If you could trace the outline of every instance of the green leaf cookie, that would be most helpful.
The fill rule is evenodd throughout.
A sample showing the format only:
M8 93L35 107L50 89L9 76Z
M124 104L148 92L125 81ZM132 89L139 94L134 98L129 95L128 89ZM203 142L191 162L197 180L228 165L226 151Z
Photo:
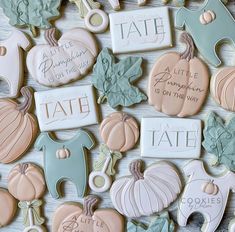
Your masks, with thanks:
M36 1L30 0L1 0L0 3L0 7L3 8L4 12L5 13L8 18L9 16L10 21L9 21L11 25L21 27L25 27L25 26L29 27L34 37L35 35L36 37L36 27L46 29L50 27L51 26L49 22L47 21L49 21L58 16L59 16L59 13L58 8L60 7L61 1L62 0L34 0Z
M228 123L224 124L221 118L213 113L214 112L211 112L208 117L207 119L205 128L203 134L204 132L204 140L202 144L208 153L211 153L215 155L217 159L216 165L224 164L226 167L232 171L235 171L235 117L232 118Z
M147 98L138 88L134 87L131 83L138 79L142 74L141 64L142 62L142 58L136 57L129 57L121 60L117 63L115 63L115 57L111 54L110 54L108 49L104 48L100 53L97 59L97 62L94 67L93 72L92 80L93 84L102 94L98 100L98 104L103 103L106 99L111 107L114 108L120 105L123 106L130 106L137 103L147 99Z
M127 223L127 232L172 232L175 230L175 226L174 223L169 217L168 213L165 213L155 218L148 227L141 223L137 223L133 221Z

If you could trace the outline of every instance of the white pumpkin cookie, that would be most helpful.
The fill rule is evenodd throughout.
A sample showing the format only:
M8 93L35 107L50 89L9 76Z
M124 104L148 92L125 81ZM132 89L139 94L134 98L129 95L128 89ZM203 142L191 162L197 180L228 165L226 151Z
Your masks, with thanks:
M67 32L62 35L58 41L56 40L55 35L55 28L51 28L53 29L48 29L45 33L45 38L49 45L38 45L32 48L29 52L27 58L27 66L29 71L33 78L41 84L47 86L53 87L62 85L80 78L84 75L92 68L96 58L98 54L97 44L96 40L92 34L86 30L81 28L76 28Z
M154 164L148 167L143 173L141 172L142 160L135 160L130 165L130 171L132 176L123 177L115 181L112 186L110 191L111 199L115 208L122 214L128 217L133 217L148 216L161 211L166 208L174 201L175 201L182 188L182 184L178 173L176 168L169 162L162 161Z

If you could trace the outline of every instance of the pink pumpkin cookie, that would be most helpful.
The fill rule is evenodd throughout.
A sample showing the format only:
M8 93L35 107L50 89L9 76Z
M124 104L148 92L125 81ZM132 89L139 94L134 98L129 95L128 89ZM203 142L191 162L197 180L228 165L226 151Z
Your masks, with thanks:
M8 191L2 188L0 188L0 223L0 227L3 227L9 224L12 220L15 215L17 208L16 200L14 199Z
M95 207L98 202L98 197L90 195L84 199L84 205L83 209L79 204L73 202L62 204L64 205L59 206L54 215L52 223L52 232L62 232L69 231L74 232L78 231L87 232L93 232L97 231L102 232L124 232L124 220L122 216L116 211L112 209L101 209L95 210Z
M209 74L208 69L205 63L194 55L194 46L193 41L189 34L183 33L180 40L186 44L186 49L183 53L173 52L168 53L160 57L155 64L150 74L148 88L149 104L154 106L156 110L169 115L182 117L191 116L197 113L200 109L206 98L209 84Z
M45 231L45 229L42 225L44 222L44 218L40 217L40 206L42 205L42 201L38 199L41 198L45 192L46 187L44 177L43 171L38 166L31 163L22 163L15 166L10 172L8 178L8 187L9 191L14 197L20 201L18 205L22 210L24 219L23 221L25 227L24 232L34 231L35 230L39 232Z

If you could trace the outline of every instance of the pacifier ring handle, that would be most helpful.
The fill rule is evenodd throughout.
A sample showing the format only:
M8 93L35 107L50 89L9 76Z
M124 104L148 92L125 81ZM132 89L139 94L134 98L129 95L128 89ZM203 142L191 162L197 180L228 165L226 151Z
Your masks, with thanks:
M100 33L105 32L109 24L109 18L107 14L103 11L99 9L90 9L85 17L85 25L88 30L94 33ZM97 14L102 18L102 23L99 25L92 25L91 23L91 19L93 15L94 15Z
M99 171L93 171L89 176L89 185L92 190L98 193L106 192L111 186L112 181L110 175L109 177L106 173ZM100 177L104 179L104 185L99 187L95 183L95 178L98 178L96 177Z

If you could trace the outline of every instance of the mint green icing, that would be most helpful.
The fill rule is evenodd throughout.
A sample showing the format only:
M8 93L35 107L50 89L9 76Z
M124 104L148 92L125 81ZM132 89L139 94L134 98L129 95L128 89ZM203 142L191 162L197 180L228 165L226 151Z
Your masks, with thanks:
M87 184L87 163L86 152L85 148L90 149L94 146L94 142L90 135L86 132L82 130L78 130L77 134L73 138L69 140L65 141L58 140L56 141L52 139L51 135L45 132L40 134L36 141L35 146L38 150L43 150L44 154L44 169L45 177L48 189L53 198L59 198L60 196L58 191L60 186L61 182L69 180L75 184L78 193L78 197L83 197L85 193ZM69 153L69 157L57 158L58 154L57 150L66 149Z
M45 221L45 220L40 214L40 206L42 205L42 201L40 200L34 200L30 202L24 201L20 201L18 204L19 208L22 210L23 220L23 225L26 227L30 226L29 217L29 208L33 209L32 210L33 218L34 225L38 225L36 226L42 225ZM37 232L37 230L31 230L31 232Z
M14 26L23 27L28 26L32 32L35 37L35 27L39 28L43 28L45 29L50 27L51 25L48 21L55 18L55 17L59 16L59 9L61 2L61 0L1 0L0 3L0 7L3 8L4 12L6 15L10 20L10 24Z
M123 157L121 153L117 151L113 151L111 152L108 147L104 144L101 144L99 148L99 154L98 158L95 162L94 167L94 171L101 171L108 156L111 156L111 159L107 169L106 172L107 175L112 176L116 174L115 167L116 162Z
M223 40L228 40L235 43L235 31L234 29L235 25L235 21L233 17L221 0L206 0L199 9L195 10L190 10L184 7L178 10L176 14L175 25L176 27L181 29L185 28L185 29L192 37L197 48L204 58L210 63L215 66L219 66L221 64L221 60L218 57L216 51L216 45ZM200 16L208 11L213 12L216 18L210 22L206 24L202 24L200 21Z
M174 222L169 218L169 214L167 212L153 219L149 226L144 225L144 224L133 221L127 223L127 232L174 232L175 228Z
M137 80L142 74L141 64L143 59L139 57L129 57L121 60L117 63L115 63L115 58L106 47L100 53L97 59L97 62L94 67L93 71L92 80L93 85L97 88L102 95L98 98L98 104L103 103L107 99L110 106L114 108L118 106L129 106L147 99L147 98L138 88L134 87L131 83Z
M204 140L202 144L206 151L215 155L217 159L217 161L215 165L219 165L222 164L232 171L235 171L235 117L233 117L226 125L219 116L215 115L215 113L211 112L208 117L205 124L204 132Z

